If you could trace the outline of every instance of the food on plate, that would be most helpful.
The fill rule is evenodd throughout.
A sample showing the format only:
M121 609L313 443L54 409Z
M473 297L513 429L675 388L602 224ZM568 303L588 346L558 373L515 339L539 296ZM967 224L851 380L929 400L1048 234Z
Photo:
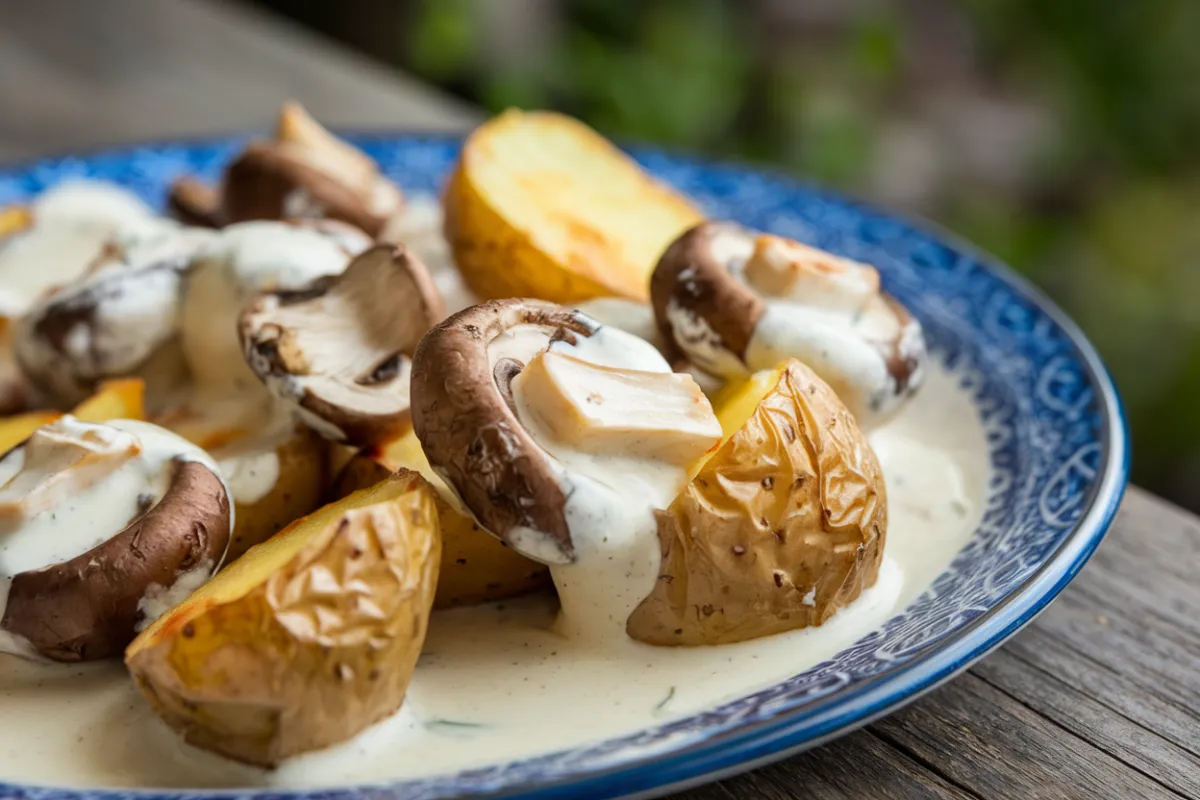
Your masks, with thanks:
M13 320L0 315L0 418L28 410L36 400L36 391L29 385L18 364L13 350L12 339Z
M721 429L708 401L689 375L675 373L652 345L619 329L604 326L577 311L535 300L490 301L450 317L424 337L414 358L412 392L414 430L431 465L483 528L532 560L549 564L562 607L559 625L567 638L601 640L625 637L625 618L653 588L659 554L653 510L666 507L687 482L689 468L721 440Z
M555 113L509 111L480 126L468 139L444 193L445 234L468 285L482 298L534 297L568 304L603 295L647 300L649 279L657 259L673 238L702 219L700 212L685 198L647 174L631 159L583 123Z
M171 188L170 207L179 217L193 224L206 224L216 227L244 221L313 218L341 220L376 236L403 210L403 193L365 153L327 131L296 103L286 103L281 110L273 140L254 140L226 167L219 189L210 188L192 177L183 177Z
M229 484L236 510L236 521L231 538L227 563L240 558L249 548L266 540L294 521L318 508L322 503L330 483L328 443L317 434L304 427L293 427L270 433L233 440L214 446L209 450Z
M96 392L69 412L79 421L99 423L117 419L140 420L145 419L144 394L144 383L138 379L123 379L103 383ZM18 415L0 419L0 454L4 454L24 441L39 428L55 421L63 416L60 412L48 410L26 412Z
M668 509L656 513L663 560L653 591L628 618L627 631L632 638L655 645L700 645L723 644L821 624L875 583L884 549L887 526L887 495L879 462L848 411L828 385L800 363L792 359L777 369L757 373L718 398L717 413L726 437Z
M167 431L145 422L122 420L97 425L66 416L38 429L0 461L0 652L70 662L100 659L118 654L134 637L137 630L213 575L223 560L233 519L229 493L214 462L202 450Z
M730 222L705 222L683 233L661 256L651 282L652 305L664 338L697 367L726 379L739 379L793 357L806 364L834 389L864 428L874 428L893 415L920 386L927 357L921 324L897 301L881 289L879 274L873 267L836 256L782 237L756 233Z
M238 331L249 367L279 401L295 409L303 421L331 441L367 446L392 439L409 427L409 382L412 352L425 332L445 316L443 302L425 266L405 246L385 245L373 247L353 259L343 273L320 278L298 289L269 290L250 301L241 314Z
M96 392L79 404L70 412L75 418L85 422L105 422L116 419L145 420L146 416L145 402L146 386L140 378L123 378L104 382L97 388Z
M602 326L581 313L541 301L516 299L483 303L451 317L425 335L414 358L411 392L414 429L433 468L449 483L483 527L520 552L545 563L571 563L576 557L565 506L572 490L564 484L561 465L534 438L515 407L512 384L534 356L548 347L583 357L604 366L671 375L669 368L650 344L616 329ZM671 440L674 432L646 430L646 441Z
M181 354L179 336L182 284L193 255L212 238L209 231L164 225L108 238L101 255L92 263L87 274L31 305L20 318L13 335L14 352L25 376L46 398L57 404L71 404L88 395L100 381L110 378L137 376L145 378L152 398L162 397L179 388L187 379Z
M64 182L44 192L27 205L0 210L4 220L0 227L0 316L17 317L48 291L71 282L84 275L96 260L104 256L106 246L115 235L159 228L164 225L139 198L117 185L97 181L74 180Z
M237 332L240 313L245 304L262 291L298 289L321 277L342 273L351 258L372 245L367 237L341 225L255 221L232 225L220 231L215 238L197 253L185 282L181 318L183 349L194 382L206 392L227 395L247 394L265 397L266 391L244 360Z
M356 490L373 486L401 469L418 472L436 491L435 503L442 540L442 554L434 608L448 608L498 600L526 594L548 587L551 582L547 567L520 554L481 528L430 465L414 432L410 429L401 436L360 452L345 465L334 484L333 496L342 497Z
M191 744L248 763L272 767L292 755L338 743L400 708L424 641L435 590L441 546L432 488L416 473L402 472L305 517L249 553L143 632L129 647L125 658L136 684L156 711Z

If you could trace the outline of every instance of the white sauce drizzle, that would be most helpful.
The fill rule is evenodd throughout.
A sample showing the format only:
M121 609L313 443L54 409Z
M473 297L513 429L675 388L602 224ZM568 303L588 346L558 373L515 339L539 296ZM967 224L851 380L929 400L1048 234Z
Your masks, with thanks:
M20 573L41 569L72 559L89 551L125 528L142 510L144 501L159 502L167 490L171 474L170 465L175 460L195 461L220 474L216 464L206 452L170 432L146 422L119 420L101 425L82 422L68 415L45 427L77 438L89 433L120 450L133 443L140 443L140 451L111 472L71 493L66 500L24 521L13 530L0 529L0 615L2 619L13 578ZM25 448L17 448L0 461L0 486L4 486L24 468ZM0 629L0 653L27 654L29 645L12 634ZM230 527L233 523L233 509L230 503Z
M440 202L436 197L427 195L406 198L402 211L387 227L380 236L381 240L402 243L412 250L428 269L445 303L448 315L479 303L480 299L466 284L454 261L451 250L442 233L443 217Z
M702 711L776 682L827 659L876 628L928 587L966 542L978 522L988 479L986 439L970 399L958 389L955 376L933 367L923 389L897 417L870 435L888 481L890 512L887 553L876 585L823 626L733 645L697 648L656 648L618 637L571 639L554 629L557 605L540 596L436 614L405 704L399 714L340 746L291 760L274 773L257 770L190 748L166 728L137 693L120 663L42 666L0 656L0 774L8 781L87 787L325 787L365 784L442 774L583 745Z

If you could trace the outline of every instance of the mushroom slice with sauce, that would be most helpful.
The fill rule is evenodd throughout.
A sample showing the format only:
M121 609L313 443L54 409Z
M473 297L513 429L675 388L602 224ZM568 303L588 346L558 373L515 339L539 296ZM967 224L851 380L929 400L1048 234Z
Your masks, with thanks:
M875 427L892 415L921 385L926 353L921 325L901 304L882 290L876 269L779 236L756 233L731 223L704 222L681 235L662 255L651 281L652 302L660 330L675 349L699 368L725 379L740 379L794 356L810 367L835 390L864 428Z
M176 388L186 377L179 345L180 315L183 277L195 252L212 236L206 231L169 226L149 232L117 237L109 242L102 257L93 264L89 275L36 303L22 316L14 332L14 348L18 362L29 381L59 405L70 405L89 395L103 379L136 376L145 378L152 398Z
M213 191L191 177L182 178L171 188L170 208L181 219L220 225L250 220L298 218L328 218L346 221L376 237L401 210L404 198L398 186L381 174L378 165L363 152L328 132L298 105L290 102L282 107L274 139L251 142L227 167L219 190Z
M342 275L324 277L296 290L266 292L250 302L240 317L239 333L248 364L274 395L293 405L310 427L333 441L369 446L389 440L409 425L409 384L412 354L424 333L444 317L444 305L425 266L403 246L379 245L354 258Z
M653 346L621 330L605 327L581 313L537 300L491 301L460 312L429 332L419 345L412 368L413 427L432 466L456 492L482 526L520 552L543 563L566 564L575 561L579 543L573 539L572 520L583 525L570 503L596 490L607 498L593 509L598 515L620 514L619 483L627 465L641 455L686 461L698 457L721 437L707 400L687 375L675 375ZM679 465L679 483L664 490L664 504L680 487L686 471Z
M91 425L68 415L44 427L0 459L0 652L72 662L118 656L140 628L195 590L216 571L224 557L233 521L229 492L212 460L201 449L154 425L126 420Z

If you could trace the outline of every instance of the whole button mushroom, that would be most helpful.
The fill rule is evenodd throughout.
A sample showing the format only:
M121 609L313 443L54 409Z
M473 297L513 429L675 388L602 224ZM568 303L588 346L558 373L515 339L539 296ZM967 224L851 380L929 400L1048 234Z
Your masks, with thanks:
M190 177L181 178L172 188L169 204L175 216L195 224L205 224L215 227L250 220L276 220L294 218L325 218L346 221L376 238L400 212L404 202L400 188L380 173L379 166L362 151L329 133L297 104L289 103L282 108L274 139L251 142L227 167L219 189L213 189Z
M413 352L422 336L445 316L444 304L425 266L403 246L379 245L357 256L341 275L326 276L298 289L268 291L251 300L240 317L239 333L248 365L275 396L296 409L307 425L331 440L363 447L384 443L409 428L409 385Z
M140 629L202 585L222 564L234 518L229 492L215 464L204 451L169 432L148 423L123 420L93 425L68 416L44 427L0 459L0 652L68 662L95 660L119 655Z
M876 427L896 412L920 386L927 354L920 324L899 302L881 290L876 269L778 236L758 234L729 222L704 222L683 234L663 254L651 279L651 293L656 319L664 337L697 367L725 379L742 378L753 372L771 369L789 357L798 358L829 384L864 428Z

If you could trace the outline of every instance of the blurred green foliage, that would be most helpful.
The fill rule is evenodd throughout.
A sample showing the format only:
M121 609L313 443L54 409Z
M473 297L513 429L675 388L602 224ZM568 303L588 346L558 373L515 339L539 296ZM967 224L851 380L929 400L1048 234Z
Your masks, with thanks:
M580 117L610 136L783 165L789 170L928 215L996 253L1039 282L1083 325L1106 357L1127 400L1135 436L1135 480L1197 508L1200 496L1190 491L1200 477L1200 308L1200 3L1193 0L1094 0L972 0L959 4L928 2L795 2L742 3L735 0L574 0L512 5L552 15L529 46L498 54L478 13L483 0L426 0L414 15L401 60L407 68L497 112L507 106L554 107Z

